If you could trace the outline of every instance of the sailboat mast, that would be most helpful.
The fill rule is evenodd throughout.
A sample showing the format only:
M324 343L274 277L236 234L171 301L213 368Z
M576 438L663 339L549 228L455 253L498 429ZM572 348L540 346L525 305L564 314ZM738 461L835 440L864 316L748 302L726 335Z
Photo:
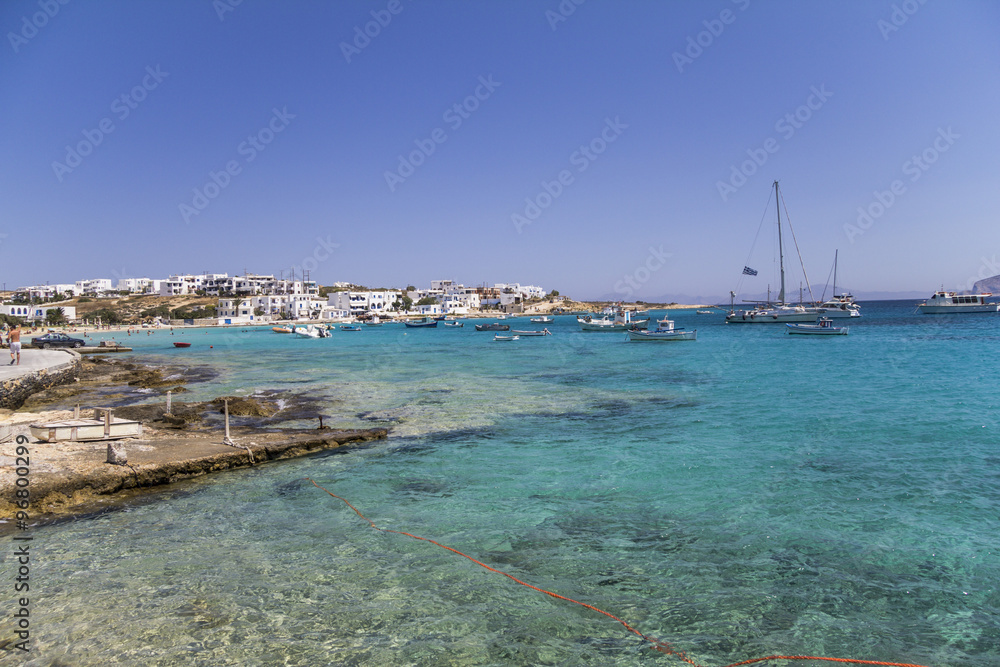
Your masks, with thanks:
M836 288L837 266L837 261L839 250L838 248L835 252L835 260L833 278L833 292L832 296L836 298Z
M780 200L778 194L778 180L774 182L776 204L778 231L779 251L780 273L780 290L778 300L779 304L784 304L785 300L785 274L783 260L783 248L781 232L780 211Z

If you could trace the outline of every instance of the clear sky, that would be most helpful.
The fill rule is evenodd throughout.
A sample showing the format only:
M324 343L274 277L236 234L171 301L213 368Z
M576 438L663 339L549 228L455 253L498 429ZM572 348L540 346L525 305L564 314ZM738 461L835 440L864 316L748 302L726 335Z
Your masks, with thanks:
M7 287L90 278L163 277L180 272L310 273L321 285L343 280L371 286L427 286L433 278L472 284L518 281L582 298L656 299L677 295L722 298L738 286L744 295L776 286L772 182L777 179L811 282L824 284L839 248L838 284L859 294L971 287L971 280L1000 272L1000 4L987 0L769 1L757 0L665 1L624 0L285 2L254 0L4 0L0 5L0 279ZM789 269L788 285L797 292L800 274ZM740 276L745 264L760 271L757 277Z

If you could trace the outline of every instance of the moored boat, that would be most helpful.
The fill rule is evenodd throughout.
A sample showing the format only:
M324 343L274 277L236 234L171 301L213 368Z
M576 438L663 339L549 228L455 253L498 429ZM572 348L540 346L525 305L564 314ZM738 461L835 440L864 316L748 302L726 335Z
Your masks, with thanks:
M488 324L479 324L475 325L476 331L510 331L510 326L505 324L495 323L490 323Z
M446 321L443 323L445 327L454 328L462 328L465 324L462 322L450 321Z
M600 331L624 331L632 329L647 329L649 320L647 319L639 319L637 320L632 318L632 311L622 310L618 310L612 320L606 315L600 319L596 319L590 315L576 318L581 331L589 332Z
M786 323L787 333L791 334L808 335L847 335L849 332L849 326L837 327L833 325L833 320L826 317L820 317L815 324L793 323Z
M341 325L339 330L346 331L361 331L362 327L359 325Z
M272 327L272 331L276 333L285 334L289 334L293 332L293 330L291 327L281 326Z
M173 345L177 348L186 348L191 346L191 343L187 342L174 342Z
M520 336L531 337L538 337L543 336L552 335L550 331L546 328L540 331L530 330L512 330L511 334Z
M987 303L986 298L991 297L993 293L967 294L960 294L939 290L933 294L931 298L918 305L919 312L926 314L952 314L998 312L1000 306L997 302Z
M673 321L665 318L657 321L657 328L649 331L633 330L627 331L627 342L658 342L692 340L696 340L697 330L676 329Z
M426 317L412 321L405 321L404 323L406 327L415 328L432 328L437 327L438 321L431 318Z
M515 341L519 340L519 336L515 335L507 335L495 334L494 338L493 340L497 342L504 342Z
M548 316L541 316L529 318L531 323L541 323L546 324L555 322L553 318Z

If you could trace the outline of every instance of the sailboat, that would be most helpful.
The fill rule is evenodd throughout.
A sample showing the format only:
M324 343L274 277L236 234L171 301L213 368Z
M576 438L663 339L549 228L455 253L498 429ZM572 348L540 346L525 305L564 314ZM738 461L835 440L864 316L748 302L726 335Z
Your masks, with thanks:
M725 319L726 323L773 323L806 322L815 323L818 317L840 318L845 317L860 317L860 312L849 295L844 295L847 300L840 300L836 297L822 304L790 304L785 302L785 273L780 210L781 206L778 181L773 182L776 203L780 276L780 289L777 302L771 303L769 298L767 303L759 303L754 307L741 310L736 310L732 300L730 310ZM735 292L731 292L731 297L735 301ZM811 294L811 288L806 277L806 282ZM744 268L745 273L751 270Z

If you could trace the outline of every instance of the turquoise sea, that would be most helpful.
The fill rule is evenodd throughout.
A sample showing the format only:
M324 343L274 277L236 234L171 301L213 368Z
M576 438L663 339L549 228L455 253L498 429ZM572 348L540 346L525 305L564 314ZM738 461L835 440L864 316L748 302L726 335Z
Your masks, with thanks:
M724 325L722 314L672 313L679 326L699 329L697 342L633 345L617 334L579 332L573 317L558 317L551 336L501 344L472 328L407 329L392 324L310 341L253 329L199 330L128 337L139 359L212 366L219 376L191 387L184 401L277 390L310 396L341 427L390 426L390 438L366 446L184 482L119 510L32 529L32 665L683 665L676 656L663 655L609 617L524 587L432 544L374 530L345 505L304 480L308 477L349 501L378 526L430 538L541 588L593 605L676 647L699 665L718 666L771 654L811 655L947 666L997 666L1000 656L1000 315L917 315L913 302L869 302L848 337L788 337L781 326ZM32 444L34 474L43 474L44 447ZM4 571L11 573L12 537L2 537ZM187 351L169 346L176 339L193 342ZM535 328L519 318L512 328Z

